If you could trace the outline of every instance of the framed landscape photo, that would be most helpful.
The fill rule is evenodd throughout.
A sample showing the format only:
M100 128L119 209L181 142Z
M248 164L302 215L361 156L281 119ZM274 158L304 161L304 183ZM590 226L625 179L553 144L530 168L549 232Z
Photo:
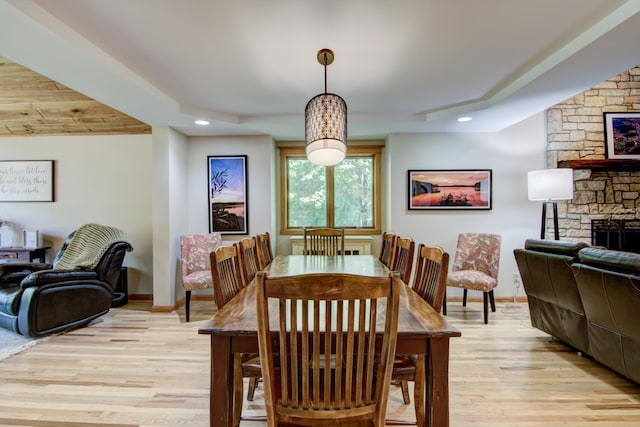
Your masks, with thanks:
M54 202L54 160L42 160L20 161L8 160L10 161L0 161L0 202Z
M490 210L492 206L492 170L408 170L408 210Z
M247 156L242 154L237 156L208 156L208 182L209 204L209 232L218 232L222 234L248 234L247 162Z
M611 159L640 159L640 112L616 112L614 113L604 113L604 122L606 145L605 143L606 158Z

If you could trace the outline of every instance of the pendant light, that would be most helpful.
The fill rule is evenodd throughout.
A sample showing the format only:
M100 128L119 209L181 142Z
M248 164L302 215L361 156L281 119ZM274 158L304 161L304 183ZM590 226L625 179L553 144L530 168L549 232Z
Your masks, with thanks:
M305 132L306 154L309 161L317 165L328 166L334 165L342 161L345 157L347 149L347 105L343 98L335 94L327 93L327 67L334 61L334 53L328 49L321 49L317 55L318 62L324 66L324 74L325 90L323 94L316 95L307 104L305 110Z

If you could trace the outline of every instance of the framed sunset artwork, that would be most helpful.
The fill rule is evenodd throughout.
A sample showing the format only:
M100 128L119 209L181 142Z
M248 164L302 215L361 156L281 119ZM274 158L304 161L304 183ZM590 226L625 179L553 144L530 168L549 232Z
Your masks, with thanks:
M492 170L408 170L408 210L488 210L492 208Z

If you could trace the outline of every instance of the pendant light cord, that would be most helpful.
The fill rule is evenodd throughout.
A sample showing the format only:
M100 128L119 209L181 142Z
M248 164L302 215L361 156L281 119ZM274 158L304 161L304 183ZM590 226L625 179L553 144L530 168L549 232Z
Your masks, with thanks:
M327 92L327 63L328 61L327 56L327 52L324 52L324 81L325 85L324 90L325 95Z

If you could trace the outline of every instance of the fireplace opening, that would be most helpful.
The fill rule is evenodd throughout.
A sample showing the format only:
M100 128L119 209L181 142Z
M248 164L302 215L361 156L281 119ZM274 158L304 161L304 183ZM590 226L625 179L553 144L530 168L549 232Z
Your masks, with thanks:
M592 236L592 245L605 247L608 249L640 253L640 220L606 219L608 220L592 220L591 230Z

